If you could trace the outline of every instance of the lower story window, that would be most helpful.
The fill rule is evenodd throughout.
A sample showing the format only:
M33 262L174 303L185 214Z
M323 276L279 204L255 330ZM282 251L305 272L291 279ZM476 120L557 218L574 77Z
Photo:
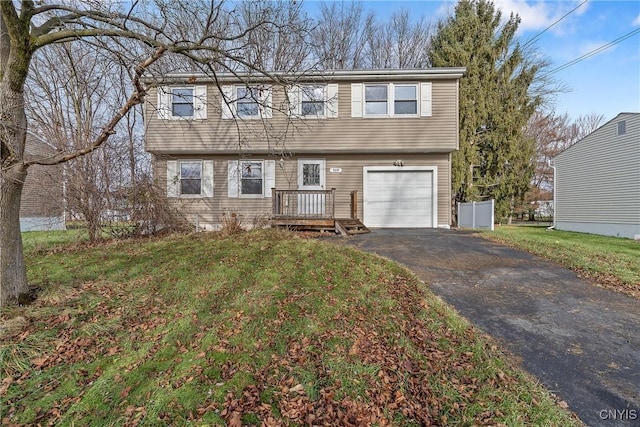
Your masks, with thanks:
M262 161L242 161L241 168L241 182L240 189L242 195L263 195L263 165Z
M184 161L180 163L180 195L198 195L202 194L202 161Z

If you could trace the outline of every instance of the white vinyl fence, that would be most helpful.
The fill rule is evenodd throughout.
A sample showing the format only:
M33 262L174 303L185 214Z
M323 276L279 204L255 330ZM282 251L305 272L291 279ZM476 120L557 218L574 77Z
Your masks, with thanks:
M493 231L494 229L494 200L480 202L458 203L458 226L464 228L470 228L474 229L479 228L487 228Z

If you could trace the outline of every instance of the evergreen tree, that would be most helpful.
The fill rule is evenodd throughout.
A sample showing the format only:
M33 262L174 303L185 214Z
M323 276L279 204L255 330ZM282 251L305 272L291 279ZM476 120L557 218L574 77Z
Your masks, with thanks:
M532 85L543 63L527 59L514 37L521 19L513 14L502 24L500 11L489 0L461 0L456 6L454 15L439 23L430 48L430 62L433 67L461 66L466 67L466 72L460 83L460 148L452 156L452 186L453 202L461 202L491 199L496 199L496 218L500 220L510 218L514 203L522 199L529 186L533 172L534 141L523 134L528 120L542 99L532 94Z

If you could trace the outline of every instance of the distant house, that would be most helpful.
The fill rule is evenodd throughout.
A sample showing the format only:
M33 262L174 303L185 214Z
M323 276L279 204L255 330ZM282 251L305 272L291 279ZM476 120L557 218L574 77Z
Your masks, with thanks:
M554 161L556 170L555 187L555 223L556 229L630 238L640 237L640 113L620 113L620 114L557 156Z
M152 154L155 178L167 188L167 198L203 228L215 228L224 212L238 213L246 218L253 216L269 217L280 225L311 225L334 227L339 221L360 218L367 227L449 227L451 222L451 153L458 149L458 87L464 68L435 68L420 70L336 71L297 77L295 86L283 87L254 76L218 75L216 82L205 76L188 74L170 75L148 99L145 128L146 149ZM265 130L288 135L285 151L273 148L280 141L268 137Z
M20 213L20 230L25 231L60 230L65 229L63 193L63 179L62 166L46 166L34 165L29 167L22 194ZM36 158L45 158L54 154L54 149L44 141L33 134L29 133L26 140L25 157L28 160Z

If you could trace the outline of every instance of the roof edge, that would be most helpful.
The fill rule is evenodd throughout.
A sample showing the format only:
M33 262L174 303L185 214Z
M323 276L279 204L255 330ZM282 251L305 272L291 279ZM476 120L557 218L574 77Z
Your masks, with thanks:
M143 77L145 82L188 82L192 84L198 82L235 82L248 80L253 81L272 81L280 78L284 80L305 81L368 81L387 80L391 78L398 80L449 79L460 79L466 71L466 67L441 67L439 68L411 69L387 69L365 70L337 70L296 72L240 73L216 73L215 78L211 75L203 73L193 73L185 72L165 74L159 78L148 76Z

